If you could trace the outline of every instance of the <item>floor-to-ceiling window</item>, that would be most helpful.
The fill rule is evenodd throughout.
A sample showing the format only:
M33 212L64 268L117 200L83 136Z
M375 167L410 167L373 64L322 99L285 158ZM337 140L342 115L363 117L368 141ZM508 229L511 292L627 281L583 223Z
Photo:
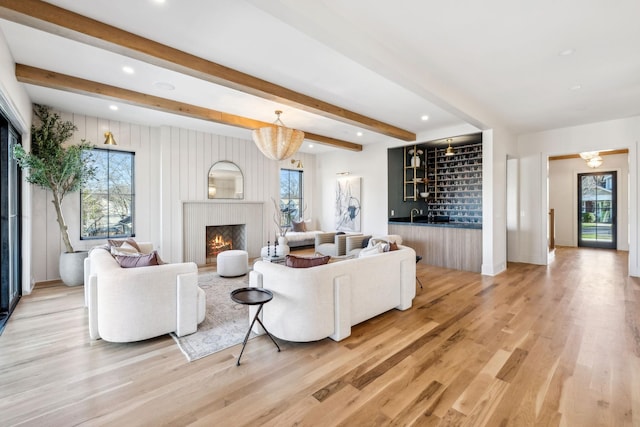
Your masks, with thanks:
M19 143L19 136L5 117L0 113L0 246L0 333L3 329L6 321L16 305L21 295L21 267L20 256L21 252L20 225L20 171L12 155L13 146Z
M578 174L578 246L589 247L609 248L613 249L617 248L616 231L617 227L616 208L616 172L597 172L591 173Z

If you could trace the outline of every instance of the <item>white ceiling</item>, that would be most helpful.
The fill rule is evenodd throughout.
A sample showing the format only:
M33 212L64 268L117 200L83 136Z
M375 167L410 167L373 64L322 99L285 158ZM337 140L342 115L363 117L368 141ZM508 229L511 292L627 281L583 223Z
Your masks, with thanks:
M640 2L636 0L545 0L534 2L457 0L452 2L425 0L404 0L392 3L376 0L166 0L163 4L153 0L57 0L48 2L173 47L418 134L418 140L440 128L452 128L466 124L479 129L503 126L517 134L630 116L640 115ZM0 26L16 62L268 122L275 120L274 110L283 109L282 121L288 126L365 145L380 142L398 146L402 141L217 85L0 19ZM103 118L157 126L166 124L250 139L249 131L122 104L116 113L108 108L113 102L26 84L31 100L67 111L78 111ZM153 86L158 82L170 82L176 90L166 91ZM317 144L310 150L305 142L304 152L323 152L330 149ZM124 64L135 68L133 76L121 72ZM572 55L559 55L568 48L574 51Z

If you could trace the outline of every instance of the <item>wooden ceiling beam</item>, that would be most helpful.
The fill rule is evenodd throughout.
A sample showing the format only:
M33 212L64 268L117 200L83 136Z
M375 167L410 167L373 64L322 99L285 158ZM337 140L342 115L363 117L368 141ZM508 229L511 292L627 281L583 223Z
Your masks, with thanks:
M104 49L181 73L257 96L375 132L406 141L415 141L417 134L328 103L210 61L81 15L40 0L0 0L0 17L12 21Z
M628 154L628 149L613 149L611 150L599 151L599 155L602 156L620 154ZM549 161L561 160L577 158L581 158L579 154L570 154L566 155L552 156L549 157Z
M16 64L15 74L19 82L106 99L120 101L133 105L179 115L252 130L273 124L206 108L104 84L42 69L21 64ZM328 146L355 151L362 151L362 145L311 133L305 131L305 138Z

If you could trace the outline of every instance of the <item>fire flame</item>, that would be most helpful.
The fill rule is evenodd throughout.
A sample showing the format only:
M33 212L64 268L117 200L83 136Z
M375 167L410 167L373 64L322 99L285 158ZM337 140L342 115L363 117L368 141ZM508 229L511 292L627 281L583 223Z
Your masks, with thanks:
M209 240L207 247L208 257L216 257L220 253L227 250L232 250L232 240L225 240L221 235L216 235L214 238Z

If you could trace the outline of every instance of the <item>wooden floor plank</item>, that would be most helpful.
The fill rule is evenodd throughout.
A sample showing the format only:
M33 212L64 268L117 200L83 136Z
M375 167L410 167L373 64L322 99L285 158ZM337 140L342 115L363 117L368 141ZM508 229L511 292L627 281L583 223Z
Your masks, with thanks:
M627 277L627 252L594 249L556 248L554 261L548 266L510 263L506 272L494 277L418 264L417 273L425 288L418 288L412 309L402 312L393 310L352 328L352 336L338 343L327 339L310 343L282 343L280 354L264 336L251 340L240 367L234 365L241 346L235 346L189 364L169 335L129 345L90 340L82 286L70 288L55 282L38 285L32 294L23 297L0 338L0 422L1 426L136 425L312 426L355 425L477 426L486 425L603 426L640 426L640 279Z

